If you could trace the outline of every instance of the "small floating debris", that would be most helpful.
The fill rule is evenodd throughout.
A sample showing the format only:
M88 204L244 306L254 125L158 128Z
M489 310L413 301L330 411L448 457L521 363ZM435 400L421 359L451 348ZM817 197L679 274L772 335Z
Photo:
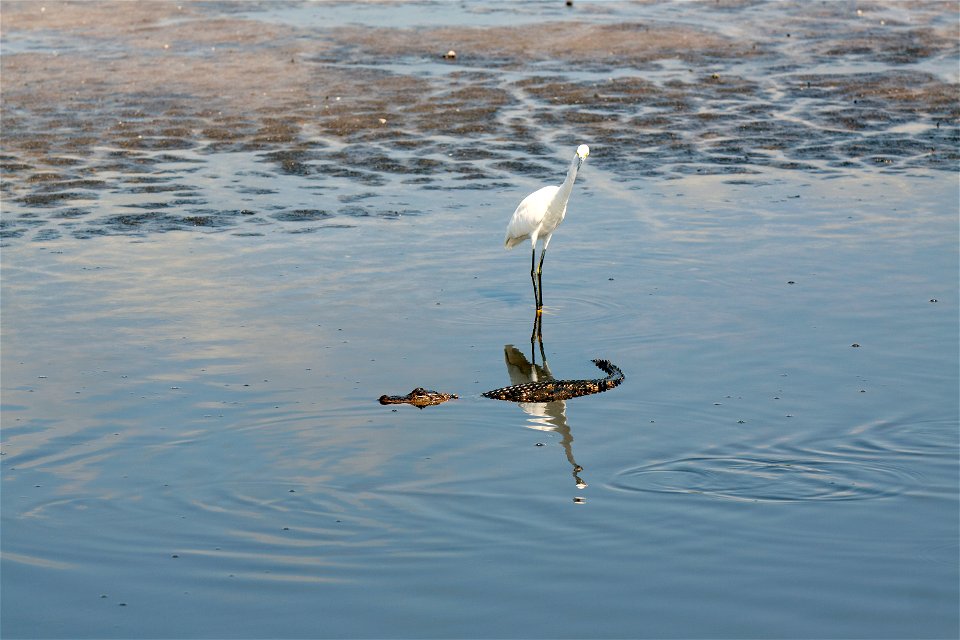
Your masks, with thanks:
M456 51L451 49L451 50L442 55L443 59L451 60L455 60L457 58L457 54Z

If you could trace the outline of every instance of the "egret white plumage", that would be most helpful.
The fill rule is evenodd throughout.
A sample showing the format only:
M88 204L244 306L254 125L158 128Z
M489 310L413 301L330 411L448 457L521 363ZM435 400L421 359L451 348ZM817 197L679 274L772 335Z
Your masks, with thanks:
M531 275L534 289L536 308L538 316L542 311L542 269L544 256L553 234L565 217L568 202L578 171L589 154L589 146L580 144L571 163L564 181L559 187L555 185L544 187L532 193L521 201L508 224L504 242L506 249L510 249L528 238L532 245ZM542 248L538 266L536 259L537 241L542 241Z

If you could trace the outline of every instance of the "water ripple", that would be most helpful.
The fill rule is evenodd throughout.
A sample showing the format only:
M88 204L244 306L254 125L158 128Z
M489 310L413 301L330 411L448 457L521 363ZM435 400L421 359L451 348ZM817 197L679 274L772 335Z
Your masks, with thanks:
M945 418L927 420L909 419L883 420L862 425L852 430L851 435L854 439L850 446L855 449L868 452L880 452L900 455L925 456L947 455L956 460L958 446L955 419Z
M902 468L870 461L808 457L765 457L746 454L739 456L710 456L690 457L635 467L621 471L610 486L621 491L697 494L723 499L760 502L793 502L863 500L893 496L904 492L918 480L914 475Z
M491 323L514 322L519 318L533 320L533 303L532 290L527 297L517 292L511 293L498 292L460 302L456 313L442 319L455 324L490 326ZM543 312L549 324L575 324L597 322L613 324L629 315L630 309L620 301L600 294L595 295L581 296L556 295L546 300Z

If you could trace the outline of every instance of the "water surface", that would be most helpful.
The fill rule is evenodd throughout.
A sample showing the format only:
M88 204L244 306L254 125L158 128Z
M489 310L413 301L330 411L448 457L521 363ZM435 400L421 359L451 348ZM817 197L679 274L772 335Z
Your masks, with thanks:
M956 6L945 3L696 3L422 4L160 4L86 5L4 3L2 198L2 632L8 637L953 637L958 634L958 145ZM533 314L527 250L502 251L504 224L523 194L559 180L580 142L592 147L544 266L543 351L529 343ZM537 407L489 400L479 395L544 367L559 379L598 377L592 358L609 358L627 374L622 386L602 394ZM422 410L375 401L419 386L460 394L460 399Z

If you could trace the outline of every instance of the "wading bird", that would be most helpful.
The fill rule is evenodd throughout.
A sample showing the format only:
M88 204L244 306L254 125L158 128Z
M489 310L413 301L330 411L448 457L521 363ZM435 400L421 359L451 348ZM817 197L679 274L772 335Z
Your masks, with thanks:
M544 257L553 233L565 217L568 202L578 171L589 154L589 147L581 144L578 148L562 185L544 187L532 193L521 201L508 224L504 242L506 249L510 249L528 238L532 247L531 270L538 322L543 307L542 290L542 269ZM536 259L536 249L538 240L543 242L538 266ZM538 333L539 322L535 323L534 334Z

